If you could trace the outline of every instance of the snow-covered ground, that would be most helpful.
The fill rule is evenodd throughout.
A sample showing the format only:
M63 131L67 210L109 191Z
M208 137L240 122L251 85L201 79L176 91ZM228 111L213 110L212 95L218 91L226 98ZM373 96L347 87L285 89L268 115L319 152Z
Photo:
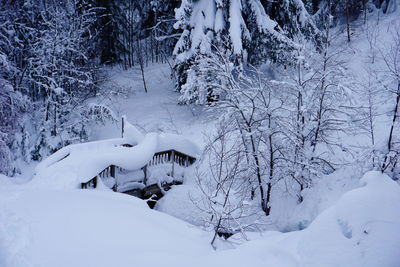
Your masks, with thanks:
M210 120L204 113L200 112L202 108L185 105L178 105L179 93L173 91L173 83L170 78L171 72L170 67L166 64L150 64L145 70L145 74L148 91L148 93L145 93L139 68L135 68L125 71L117 67L108 70L109 79L103 86L109 88L113 88L115 92L119 93L112 94L102 100L104 104L110 106L115 112L117 116L126 115L130 122L146 132L163 132L181 134L187 137L201 146L203 143L203 135L209 128L204 126L210 124ZM121 134L120 125L111 124L105 127L98 127L94 139L112 138Z
M97 266L143 266L147 265L168 266L229 266L234 267L255 266L292 267L296 266L319 267L338 266L347 267L397 267L400 263L400 212L400 186L385 175L378 172L369 172L360 181L360 187L346 193L331 207L319 215L305 230L286 233L275 232L249 233L245 242L240 235L228 239L230 246L219 245L222 249L213 252L209 244L211 236L209 232L204 232L189 224L163 213L149 209L143 201L132 197L107 191L89 190L53 190L25 188L12 184L5 175L0 177L0 266L10 267Z
M204 254L210 250L207 244L207 235L185 223L167 215L149 209L146 203L136 198L126 195L94 190L89 191L73 190L69 191L43 190L11 191L5 192L1 190L0 233L0 266L50 266L144 266L150 263L162 266L173 266L182 261L188 262L200 253Z

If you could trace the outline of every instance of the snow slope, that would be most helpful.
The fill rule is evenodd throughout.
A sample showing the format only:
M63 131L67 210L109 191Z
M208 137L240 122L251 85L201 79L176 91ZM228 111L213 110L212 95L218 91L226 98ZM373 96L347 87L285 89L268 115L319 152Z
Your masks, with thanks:
M78 267L140 266L149 265L183 267L225 266L236 267L251 266L298 267L335 267L398 267L400 263L400 212L400 186L385 175L378 172L369 172L361 180L361 187L344 194L335 205L323 212L304 230L287 233L265 232L260 235L248 234L249 241L239 240L243 243L230 249L213 251L209 245L211 237L209 233L203 232L190 225L163 213L148 209L144 202L133 197L105 191L81 190L40 190L13 185L7 181L8 177L0 177L0 267L20 267L33 266L37 267L70 266ZM232 238L233 244L238 242L237 237Z
M182 261L188 262L199 253L203 253L209 251L204 234L183 222L161 213L149 209L145 203L138 199L127 195L97 191L51 191L32 190L16 192L3 195L1 211L0 244L0 265L5 267L12 266L20 267L29 266L77 266L144 266L150 263L160 266L173 266Z
M126 115L131 123L146 132L164 132L184 135L185 137L201 146L203 143L203 135L208 129L207 124L212 124L205 114L200 114L201 107L195 107L187 105L178 105L179 93L173 91L174 87L170 77L171 73L168 64L149 64L145 70L146 81L148 89L148 93L144 92L143 84L141 78L141 74L139 68L133 68L125 72L118 67L108 70L109 79L103 86L106 88L113 88L115 92L122 89L123 93L115 93L102 100L96 98L94 102L103 101L99 104L104 104L111 107L118 116ZM120 126L115 124L95 128L96 133L94 137L97 140L111 138L120 135Z

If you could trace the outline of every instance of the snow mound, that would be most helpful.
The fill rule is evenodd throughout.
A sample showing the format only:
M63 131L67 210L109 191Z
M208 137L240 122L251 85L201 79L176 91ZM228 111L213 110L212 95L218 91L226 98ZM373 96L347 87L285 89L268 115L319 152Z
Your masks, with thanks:
M146 203L134 197L109 192L90 190L52 191L41 191L29 190L17 195L3 194L0 199L9 197L14 200L7 202L7 211L0 201L0 266L9 267L44 266L74 267L85 266L146 266L150 263L159 266L182 266L179 262L188 262L199 253L204 253L210 250L207 244L209 236L185 223L167 215L149 209ZM13 210L12 217L8 211Z
M197 226L203 226L206 221L211 217L203 212L196 206L197 204L201 205L201 203L194 203L193 200L202 198L201 197L200 193L191 186L185 184L176 186L169 190L167 194L157 202L156 208L157 210L168 214L185 221Z
M354 267L379 266L394 267L400 265L400 230L398 226L400 222L400 186L386 175L376 171L365 173L360 182L363 187L350 191L342 196L335 205L318 216L314 222L304 231L304 235L299 244L299 251L303 256L303 260L307 266L348 266Z
M267 262L272 262L274 267L300 266L315 267L334 267L338 266L345 267L400 267L400 230L398 226L400 222L400 186L386 175L379 172L367 172L360 181L362 187L347 192L331 207L320 214L305 230L286 233L272 232L265 232L262 237L256 236L254 241L246 242L236 251L229 252L228 259L233 263L239 260L248 253L252 253L256 250L260 251L260 256L268 258ZM248 261L248 266L257 266L258 259L254 259L255 263ZM237 234L232 240L237 239Z

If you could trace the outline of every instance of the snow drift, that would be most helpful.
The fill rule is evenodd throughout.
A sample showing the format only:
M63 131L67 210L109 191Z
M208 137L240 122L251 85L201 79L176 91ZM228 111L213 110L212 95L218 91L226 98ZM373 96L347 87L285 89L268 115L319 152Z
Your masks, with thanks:
M242 247L227 258L234 262L248 253L252 253L256 250L260 251L260 257L266 258L264 262L271 262L276 267L283 266L332 267L336 266L347 267L395 267L400 266L400 230L398 226L400 222L400 186L385 174L373 171L366 174L360 181L361 187L347 192L338 200L336 204L320 214L306 230L286 233L266 232L262 238L258 237L258 240L245 243ZM282 257L281 261L276 261L278 257ZM257 265L258 259L254 265L249 262L251 266ZM271 257L270 252L276 253Z

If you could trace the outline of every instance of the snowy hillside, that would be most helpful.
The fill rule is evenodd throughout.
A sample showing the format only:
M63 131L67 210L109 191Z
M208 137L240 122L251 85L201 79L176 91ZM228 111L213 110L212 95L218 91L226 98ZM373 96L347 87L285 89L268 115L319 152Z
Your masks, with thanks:
M134 125L147 132L155 131L159 131L185 135L197 143L202 144L202 137L210 120L208 120L204 114L200 113L202 107L197 107L181 105L177 105L178 93L172 90L173 85L170 79L171 70L168 64L150 64L145 71L145 76L147 81L148 93L144 91L143 84L140 78L140 70L135 68L125 71L120 68L114 68L108 71L109 80L102 86L105 88L110 88L117 93L123 91L119 94L111 94L103 99L101 103L110 106L118 116L126 115L129 121ZM111 138L120 135L120 125L114 124L107 128L101 127L96 132L94 138L98 139Z

